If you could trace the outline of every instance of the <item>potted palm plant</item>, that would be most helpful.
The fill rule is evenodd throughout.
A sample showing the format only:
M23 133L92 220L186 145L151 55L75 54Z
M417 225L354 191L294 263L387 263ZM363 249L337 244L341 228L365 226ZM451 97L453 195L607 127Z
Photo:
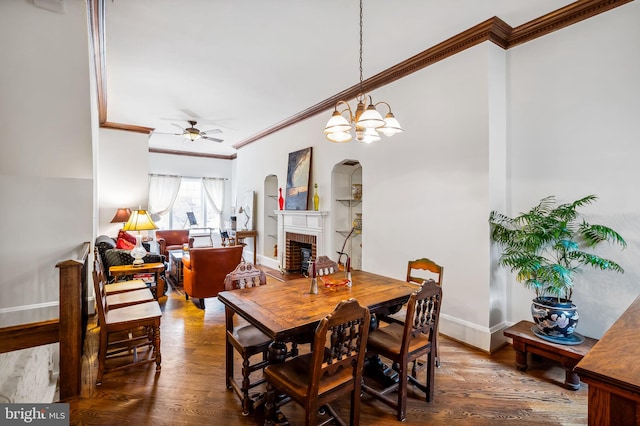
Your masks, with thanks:
M512 218L495 211L490 212L491 239L504 248L498 261L500 265L508 268L516 274L516 279L526 287L534 290L536 296L533 300L531 311L536 326L532 329L539 337L565 344L579 343L583 338L574 331L579 317L576 308L571 299L573 291L575 274L587 267L624 273L623 268L616 262L601 257L587 250L591 249L605 241L626 248L626 243L620 234L606 226L588 223L577 210L598 200L595 195L590 195L573 202L557 205L554 195L544 198L533 208Z

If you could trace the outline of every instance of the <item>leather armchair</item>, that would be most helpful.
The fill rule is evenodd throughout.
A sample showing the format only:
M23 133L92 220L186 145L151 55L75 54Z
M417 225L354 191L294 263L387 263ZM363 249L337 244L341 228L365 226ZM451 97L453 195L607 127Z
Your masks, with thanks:
M170 250L178 250L182 249L185 243L192 245L192 243L189 238L189 230L157 230L155 233L157 242L159 246L159 252L168 259Z
M200 298L200 307L204 309L204 298L217 296L219 292L225 290L224 282L227 274L233 271L241 262L242 258L243 246L232 246L230 247L220 247L194 248L190 249L189 255L182 258L183 268L183 284L187 300L189 297Z

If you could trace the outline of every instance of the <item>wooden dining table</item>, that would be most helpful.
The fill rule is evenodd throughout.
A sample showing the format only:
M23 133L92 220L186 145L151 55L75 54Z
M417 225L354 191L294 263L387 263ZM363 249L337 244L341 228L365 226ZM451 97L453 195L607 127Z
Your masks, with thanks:
M319 321L332 311L340 301L354 297L362 306L367 306L371 313L385 312L405 303L411 294L417 290L414 284L364 271L352 271L352 287L325 287L318 277L318 294L310 294L311 278L303 278L256 287L239 290L223 291L218 294L218 300L224 304L229 320L236 313L259 329L276 342L290 342L300 335L314 332ZM330 276L335 280L345 273L339 272ZM233 330L233 322L227 322L227 330Z
M337 304L343 300L354 298L363 306L367 306L372 314L386 314L393 313L402 306L417 289L416 284L363 271L352 271L352 287L341 286L337 287L325 287L319 277L317 294L310 294L311 278L302 278L256 287L220 292L217 297L225 306L226 327L229 332L233 330L233 316L237 314L256 327L272 339L269 356L269 362L283 362L287 356L295 355L298 351L287 352L287 343L296 341L302 336L312 335L321 319L333 311ZM233 357L233 346L226 340L226 358ZM343 276L343 271L329 276L335 281Z

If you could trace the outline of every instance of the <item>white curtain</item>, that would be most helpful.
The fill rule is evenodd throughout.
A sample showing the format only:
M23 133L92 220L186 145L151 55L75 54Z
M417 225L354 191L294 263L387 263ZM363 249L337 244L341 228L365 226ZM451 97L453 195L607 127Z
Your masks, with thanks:
M224 211L225 187L225 180L221 178L208 178L204 177L202 181L203 187L208 199L212 205L213 209L213 213L221 216L223 209ZM219 221L220 225L222 221L220 216Z
M170 211L175 201L179 191L182 178L181 176L167 175L157 175L153 174L149 176L149 197L148 206L149 212L157 217L161 217Z

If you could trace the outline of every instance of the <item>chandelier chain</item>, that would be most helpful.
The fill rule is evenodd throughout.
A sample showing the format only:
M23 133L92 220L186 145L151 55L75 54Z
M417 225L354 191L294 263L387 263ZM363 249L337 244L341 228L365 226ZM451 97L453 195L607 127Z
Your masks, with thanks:
M360 13L359 18L360 22L359 33L359 63L360 85L360 91L363 95L363 0L360 0Z

